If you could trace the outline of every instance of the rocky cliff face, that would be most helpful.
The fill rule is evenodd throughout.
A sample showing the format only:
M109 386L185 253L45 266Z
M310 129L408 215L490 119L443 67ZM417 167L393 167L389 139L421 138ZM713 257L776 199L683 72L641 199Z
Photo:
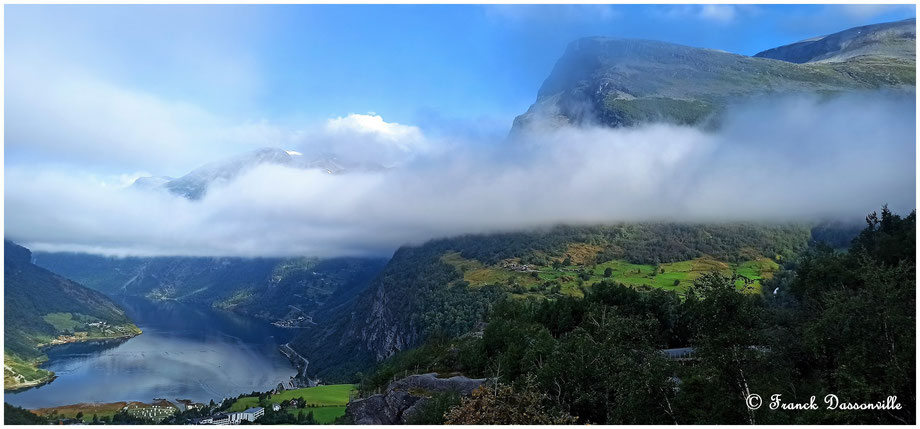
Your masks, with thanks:
M356 333L373 353L376 360L381 360L401 350L405 350L409 345L417 342L418 336L417 330L411 321L402 320L393 312L394 306L386 288L383 284L379 284L374 293L370 312L364 320L361 330Z
M353 400L347 405L346 414L355 424L372 424L377 425L406 424L415 412L425 405L434 394L454 392L467 397L478 387L488 382L488 379L472 379L461 376L456 376L448 378L438 378L435 373L428 374L414 375L395 381L388 386L384 393L376 394L366 398Z
M442 262L440 258L450 247L459 244L450 240L439 240L417 247L407 247L398 250L383 270L366 290L349 306L318 312L314 328L304 330L291 342L291 346L310 361L309 375L328 381L350 381L355 372L365 371L376 363L396 353L419 345L433 332L451 337L468 333L483 318L491 303L497 301L501 292L490 288L450 287L455 282L462 279L462 273L452 266Z

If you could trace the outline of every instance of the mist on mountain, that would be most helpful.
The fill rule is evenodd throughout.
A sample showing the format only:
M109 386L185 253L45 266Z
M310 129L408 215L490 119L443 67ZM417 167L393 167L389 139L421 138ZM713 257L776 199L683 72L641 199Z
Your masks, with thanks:
M275 162L258 162L226 180L214 181L199 200L178 194L100 183L98 177L70 172L7 167L6 235L38 251L76 251L111 255L234 256L330 256L387 255L400 245L456 234L528 229L563 223L576 224L645 220L701 222L718 221L779 221L851 218L887 202L895 211L914 208L915 105L911 96L900 93L857 93L834 97L800 96L759 99L730 106L717 129L657 123L622 129L590 126L568 126L487 144L412 134L413 146L427 149L408 152L403 164L389 169L363 169L337 174Z

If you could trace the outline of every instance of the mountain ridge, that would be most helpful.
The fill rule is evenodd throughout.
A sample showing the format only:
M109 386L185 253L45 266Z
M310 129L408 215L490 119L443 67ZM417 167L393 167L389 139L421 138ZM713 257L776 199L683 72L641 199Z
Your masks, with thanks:
M519 135L530 129L538 132L544 127L554 128L566 125L594 125L612 127L633 126L651 122L662 122L683 125L696 125L709 123L730 104L760 96L798 94L831 94L853 91L870 91L884 89L896 91L915 91L915 59L913 55L894 58L884 56L862 55L838 62L823 62L799 64L769 58L745 56L711 49L699 48L652 40L599 37L585 37L571 42L539 89L535 103L524 113L514 119L511 135ZM915 35L909 32L903 44L915 50Z
M913 60L915 55L916 18L905 19L905 20L860 26L823 36L808 39L759 52L753 57L770 58L795 63L824 62L844 61L862 55L870 55L908 60Z

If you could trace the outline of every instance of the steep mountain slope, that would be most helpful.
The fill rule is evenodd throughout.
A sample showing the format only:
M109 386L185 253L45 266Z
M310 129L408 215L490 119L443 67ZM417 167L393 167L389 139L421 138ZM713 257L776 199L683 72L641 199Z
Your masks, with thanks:
M400 249L369 288L347 311L319 315L325 322L304 331L289 345L310 362L306 373L328 379L345 379L393 353L416 346L432 336L456 337L473 331L491 305L503 296L578 296L605 277L639 288L682 291L703 272L716 271L734 278L739 290L760 294L760 279L769 278L779 263L803 250L812 239L810 228L800 225L740 225L622 224L592 227L560 227L547 231L457 237ZM572 42L540 89L536 103L515 121L512 133L540 130L539 126L567 124L595 124L609 126L629 126L658 121L685 124L703 124L731 102L774 94L810 93L831 94L849 91L914 91L915 59L865 55L843 61L800 64L646 40L587 38ZM822 236L846 235L824 230Z
M32 264L30 251L9 241L5 241L4 276L4 336L5 389L14 389L36 385L50 380L53 374L36 367L45 358L39 347L45 345L63 342L130 337L140 333L139 329L130 322L124 311L108 298L101 294Z
M582 296L582 290L605 278L606 267L615 278L641 288L664 288L678 291L703 271L714 269L752 279L769 274L776 261L791 257L806 247L811 237L808 227L800 225L759 225L619 224L593 227L559 227L546 231L467 236L432 241L421 246L400 248L371 285L350 308L317 315L320 325L304 330L290 345L310 362L307 373L328 380L344 380L398 351L417 346L431 336L455 337L473 331L493 304L505 296ZM688 279L679 287L673 280ZM739 287L752 285L739 279Z
M766 58L756 58L719 51L685 46L656 41L594 37L579 39L570 44L538 92L537 99L527 112L515 118L512 135L533 127L590 124L617 127L652 122L665 122L679 124L699 124L713 118L728 104L755 97L781 94L814 93L826 94L857 90L915 90L914 34L898 30L893 33L882 31L872 34L896 34L875 44L840 41L842 37L828 36L825 48L814 47L808 52L840 58L855 55L845 61L798 64ZM792 50L779 48L777 56ZM835 40L839 46L835 49L830 43ZM882 45L894 48L880 49ZM859 55L869 53L880 55Z
M916 49L916 19L905 20L857 27L829 35L810 39L764 51L754 55L755 57L770 58L795 63L822 62L838 62L861 56L886 57L908 61L915 61Z
M369 258L340 258L325 260L310 258L279 259L275 258L202 258L180 257L138 258L113 258L93 255L66 253L36 253L36 264L73 279L109 295L144 296L153 299L171 299L213 305L277 322L287 326L309 323L314 311L329 303L354 296L364 288L384 264L385 260Z

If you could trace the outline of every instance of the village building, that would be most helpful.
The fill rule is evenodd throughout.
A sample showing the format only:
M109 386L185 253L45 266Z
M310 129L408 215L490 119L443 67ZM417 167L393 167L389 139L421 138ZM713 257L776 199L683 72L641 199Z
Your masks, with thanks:
M212 416L210 424L219 425L227 425L231 424L230 415L223 413Z
M251 422L255 422L255 420L264 415L264 408L260 407L254 407L244 410L241 414L241 420L247 420Z
M223 413L217 414L213 416L199 419L193 423L198 424L229 425L239 425L242 421L255 422L260 417L264 415L264 408L260 407L252 407L241 412Z

